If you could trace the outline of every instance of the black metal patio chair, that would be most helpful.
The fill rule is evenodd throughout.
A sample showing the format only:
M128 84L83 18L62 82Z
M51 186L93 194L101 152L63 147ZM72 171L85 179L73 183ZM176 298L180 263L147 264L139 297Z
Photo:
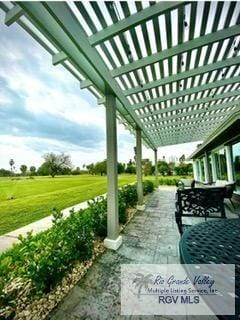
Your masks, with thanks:
M176 206L175 217L178 228L181 235L186 228L190 226L189 224L183 224L182 219L183 217L202 218L206 220L209 218L226 218L225 210L224 205L224 197L226 191L224 187L218 187L209 189L199 188L194 188L181 190L177 190L176 197Z

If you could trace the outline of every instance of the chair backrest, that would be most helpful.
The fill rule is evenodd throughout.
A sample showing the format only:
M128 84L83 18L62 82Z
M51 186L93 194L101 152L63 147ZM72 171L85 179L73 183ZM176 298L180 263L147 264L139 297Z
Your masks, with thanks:
M178 188L180 184L181 185L184 187L182 188L194 188L195 184L195 180L193 179L180 179L176 185Z
M205 217L219 217L219 213L221 217L225 217L224 200L224 196L226 191L224 187L216 188L208 188L207 189L201 188L186 189L182 190L177 190L176 208L179 216L184 216Z
M186 216L193 217L202 217L206 219L209 218L226 218L224 206L224 198L226 190L224 187L214 188L195 188L191 189L177 190L176 199L176 208L175 217L179 232L182 236L184 230L184 226L182 223L182 217Z
M231 199L233 195L234 189L235 191L236 183L232 183L230 184L226 184L225 187L225 198L227 198Z

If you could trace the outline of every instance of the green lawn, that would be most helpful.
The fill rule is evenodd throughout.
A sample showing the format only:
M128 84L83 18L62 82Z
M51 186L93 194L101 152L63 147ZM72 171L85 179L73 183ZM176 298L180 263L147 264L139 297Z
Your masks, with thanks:
M89 199L93 198L106 192L106 185L107 179L106 177L86 175L81 175L79 176L58 176L54 178L46 177L36 177L33 179L22 178L18 180L11 180L11 178L0 178L0 235L10 231L11 231L35 221L47 216L51 214L54 207L61 209L71 206ZM119 186L129 183L136 181L136 175L125 175L119 175Z

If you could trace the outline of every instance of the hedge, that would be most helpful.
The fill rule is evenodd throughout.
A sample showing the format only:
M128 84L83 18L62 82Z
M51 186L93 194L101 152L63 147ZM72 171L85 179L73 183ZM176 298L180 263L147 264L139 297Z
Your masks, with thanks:
M19 237L20 242L2 254L0 256L0 306L12 305L15 297L9 296L5 293L4 289L13 279L20 278L27 282L30 280L34 289L31 293L33 296L44 292L48 292L60 282L66 273L71 270L77 261L85 261L91 258L93 254L94 240L97 237L105 237L107 233L107 199L102 196L94 200L89 200L89 208L76 212L72 211L69 217L64 219L61 212L55 209L53 215L53 227L34 236L30 232L25 238ZM128 185L119 190L119 220L123 225L127 220L127 208L134 207L137 202L137 192L136 185ZM143 185L144 195L154 190L154 184L150 181L144 181Z

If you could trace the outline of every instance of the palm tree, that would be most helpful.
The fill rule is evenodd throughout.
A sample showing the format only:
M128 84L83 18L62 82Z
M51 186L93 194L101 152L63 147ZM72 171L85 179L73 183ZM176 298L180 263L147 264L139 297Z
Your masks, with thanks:
M148 285L153 283L152 279L150 278L154 275L150 274L145 275L141 273L139 273L135 276L137 277L133 280L133 284L134 282L135 284L136 289L138 286L138 298L140 298L141 291L143 287L146 289L148 288Z
M15 163L13 159L10 159L9 163L11 170L12 173L13 171L13 167Z

